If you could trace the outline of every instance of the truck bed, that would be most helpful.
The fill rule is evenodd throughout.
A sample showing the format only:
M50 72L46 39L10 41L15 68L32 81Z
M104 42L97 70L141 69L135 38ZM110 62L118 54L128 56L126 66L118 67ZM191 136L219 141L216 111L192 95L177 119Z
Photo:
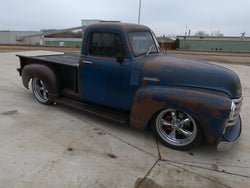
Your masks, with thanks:
M26 56L18 55L19 57L23 59L36 60L46 62L57 64L69 66L74 67L78 67L79 65L79 63L80 55L76 54L70 54L64 53L66 54L56 55L52 55L34 56Z
M21 74L23 67L29 64L42 64L52 66L56 69L63 80L64 85L64 89L68 89L76 93L78 92L78 70L79 64L80 54L69 54L65 53L65 54L56 55L52 55L32 56L27 56L17 55L20 59L21 65L19 69L18 70L21 76Z

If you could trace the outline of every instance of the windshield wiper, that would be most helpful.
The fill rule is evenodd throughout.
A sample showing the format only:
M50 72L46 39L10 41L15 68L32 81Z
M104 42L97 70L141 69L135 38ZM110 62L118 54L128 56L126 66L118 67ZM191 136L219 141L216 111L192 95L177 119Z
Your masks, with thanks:
M147 52L146 55L147 57L153 48L154 46L155 48L155 44L154 44L153 45L152 44Z

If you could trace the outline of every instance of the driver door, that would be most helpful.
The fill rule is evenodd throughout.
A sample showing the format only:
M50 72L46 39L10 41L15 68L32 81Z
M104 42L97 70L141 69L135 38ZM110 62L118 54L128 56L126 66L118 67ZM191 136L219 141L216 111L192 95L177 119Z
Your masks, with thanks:
M131 69L131 60L127 59L124 43L121 37L118 33L112 32L99 31L97 32L91 32L89 47L88 51L88 55L84 57L80 63L79 84L79 93L82 99L89 102L113 108L121 110L128 111L130 106L129 95L129 88ZM124 55L125 59L121 64L116 61L116 57L119 53Z

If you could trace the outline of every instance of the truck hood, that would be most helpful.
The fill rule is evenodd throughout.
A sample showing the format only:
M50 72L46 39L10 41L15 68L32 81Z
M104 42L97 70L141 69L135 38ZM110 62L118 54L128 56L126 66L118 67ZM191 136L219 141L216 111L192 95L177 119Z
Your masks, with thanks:
M166 55L162 56L148 56L145 61L143 67L142 66L141 79L144 84L153 84L175 86L192 87L208 89L215 90L223 92L227 94L232 98L239 98L241 95L241 84L238 76L232 71L226 68L212 64L181 58Z

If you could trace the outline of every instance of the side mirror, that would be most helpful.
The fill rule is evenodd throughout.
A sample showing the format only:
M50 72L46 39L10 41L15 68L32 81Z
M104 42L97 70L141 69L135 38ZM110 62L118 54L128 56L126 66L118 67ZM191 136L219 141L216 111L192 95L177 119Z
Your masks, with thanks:
M120 53L119 52L116 56L116 61L121 64L124 60L124 54Z

